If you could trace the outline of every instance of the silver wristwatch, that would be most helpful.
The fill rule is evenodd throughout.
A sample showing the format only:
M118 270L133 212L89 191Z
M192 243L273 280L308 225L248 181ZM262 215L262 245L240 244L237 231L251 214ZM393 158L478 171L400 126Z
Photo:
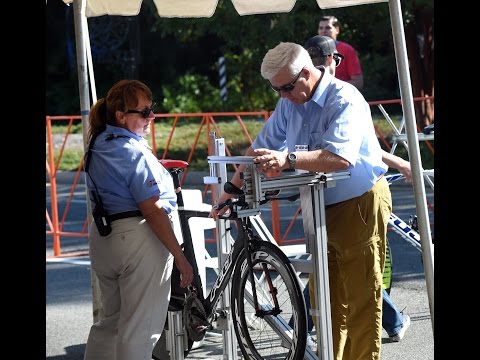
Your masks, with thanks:
M287 156L287 161L288 159L290 169L295 169L296 164L297 160L297 156L296 155L294 152L289 152Z

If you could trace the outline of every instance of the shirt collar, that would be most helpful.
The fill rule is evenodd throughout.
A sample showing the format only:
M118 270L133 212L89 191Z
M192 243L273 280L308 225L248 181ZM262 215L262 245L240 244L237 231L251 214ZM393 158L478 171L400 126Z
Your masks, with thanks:
M323 75L314 93L309 101L310 102L312 101L316 103L321 107L323 108L325 103L327 93L326 91L327 87L331 84L334 78L323 66L322 72L323 70Z

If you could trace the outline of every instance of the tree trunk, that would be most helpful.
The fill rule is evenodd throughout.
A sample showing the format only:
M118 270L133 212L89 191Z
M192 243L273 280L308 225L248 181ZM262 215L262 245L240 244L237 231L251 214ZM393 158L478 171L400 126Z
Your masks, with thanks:
M434 96L434 24L433 9L416 8L414 12L415 21L411 21L405 26L406 36L406 43L411 77L413 97L423 97ZM415 102L415 113L418 127L422 129L426 126L434 122L434 99Z

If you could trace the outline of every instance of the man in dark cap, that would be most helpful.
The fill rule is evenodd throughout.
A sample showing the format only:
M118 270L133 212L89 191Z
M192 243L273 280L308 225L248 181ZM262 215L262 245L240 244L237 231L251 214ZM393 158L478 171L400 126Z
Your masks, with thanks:
M334 63L334 68L339 66L344 58L344 56L337 51L336 47L335 42L331 37L317 35L312 37L305 43L304 47L308 52L311 58L314 65L317 66L323 65L327 68Z

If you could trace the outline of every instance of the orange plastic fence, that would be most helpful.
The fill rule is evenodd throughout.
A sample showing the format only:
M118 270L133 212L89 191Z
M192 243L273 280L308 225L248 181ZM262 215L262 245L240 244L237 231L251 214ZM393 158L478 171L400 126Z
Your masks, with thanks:
M83 165L83 159L79 162L76 173L71 175L71 187L63 209L59 210L57 182L58 170L63 155L67 147L67 143L72 133L73 126L81 124L81 116L77 115L69 116L46 116L47 146L46 169L47 181L46 185L49 190L50 204L47 203L46 216L47 240L50 235L53 242L53 257L75 255L77 254L62 254L61 245L61 237L88 238L88 218L86 214L80 231L68 231L66 224L71 217L70 210L71 203L78 196L79 184L84 182ZM198 122L198 129L187 159L182 159L190 163L194 160L201 136L206 136L208 147L210 146L209 137L210 132L214 130L218 137L222 137L221 123L227 121L235 121L239 125L246 140L251 144L253 140L244 123L244 119L256 119L266 121L271 113L268 112L214 112L210 113L156 114L155 120L151 125L151 132L148 139L154 152L157 153L157 148L164 148L162 159L169 158L170 145L173 140L176 128L183 121ZM272 211L272 235L281 244L304 241L304 239L288 239L288 235L300 212L300 207L296 212L283 235L281 233L279 208L277 202L272 202L270 206ZM165 140L165 144L157 144L158 139L163 138L163 134L156 134L154 124L166 119L171 120L172 124L170 131ZM68 124L66 133L53 135L52 128L53 123L60 122ZM372 106L392 104L401 104L400 98L396 100L388 100L368 103ZM379 140L390 150L390 143L379 129L375 127ZM432 101L433 97L414 98L414 101ZM203 192L204 199L211 190L210 185L206 185ZM183 184L188 171L188 167L181 177L181 184ZM226 145L226 155L231 155L227 140ZM208 148L206 153L213 154L212 149ZM82 189L83 198L86 202L86 194ZM430 148L433 154L433 147ZM212 191L212 195L216 192Z

